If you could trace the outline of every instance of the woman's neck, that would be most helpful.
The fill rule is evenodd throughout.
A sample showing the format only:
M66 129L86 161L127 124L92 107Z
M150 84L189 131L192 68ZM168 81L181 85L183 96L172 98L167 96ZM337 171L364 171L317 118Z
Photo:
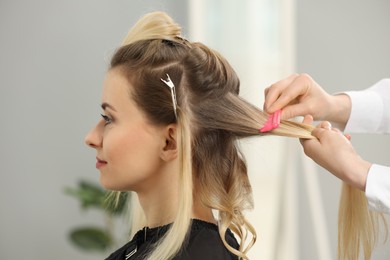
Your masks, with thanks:
M205 221L210 223L217 224L217 222L215 219L211 209L205 206L204 206L199 197L195 194L194 196L192 217L193 219L197 219Z
M140 192L137 192L139 201L142 208L144 212L146 218L146 222L147 226L151 228L168 224L173 222L177 211L178 199L178 189L176 177L172 176L169 181L162 178L158 181L148 185L153 188Z
M144 211L146 218L147 222L147 226L150 228L161 226L172 223L175 219L176 214L177 210L178 200L178 194L172 190L168 190L168 194L162 192L160 193L155 193L152 197L150 193L147 197L139 194L140 203ZM191 219L197 219L216 224L217 223L215 219L211 210L203 205L200 201L195 199L193 206L193 211L191 215Z
M140 204L145 214L147 226L151 228L161 226L172 223L175 219L179 204L178 184L179 185L178 177L171 175L170 178L162 178L157 182L150 184L153 189L148 189L143 192L137 192ZM195 192L193 203L193 208L191 218L197 219L216 224L217 223L210 208L205 207Z

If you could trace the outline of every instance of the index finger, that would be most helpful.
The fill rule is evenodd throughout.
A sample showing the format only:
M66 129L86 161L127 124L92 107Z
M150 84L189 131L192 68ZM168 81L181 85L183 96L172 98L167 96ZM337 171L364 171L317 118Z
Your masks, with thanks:
M295 79L295 78L299 76L298 74L293 74L288 77L273 84L269 87L264 90L264 93L265 99L263 108L269 113L268 108L278 99L280 95L286 87L288 87ZM276 110L271 112L275 112L278 109L274 109Z
M293 78L291 82L287 85L284 85L284 89L280 86L273 88L271 87L268 92L269 99L266 98L267 112L271 113L279 109L283 109L285 107L293 101L298 97L303 95L308 92L309 84L307 81L309 79L304 75L300 75Z

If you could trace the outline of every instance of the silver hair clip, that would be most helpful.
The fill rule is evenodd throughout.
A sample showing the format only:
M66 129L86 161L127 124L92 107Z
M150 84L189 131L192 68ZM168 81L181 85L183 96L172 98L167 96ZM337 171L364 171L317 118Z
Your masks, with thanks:
M167 80L165 80L161 78L161 82L162 81L170 88L171 92L172 99L174 110L175 116L177 120L177 112L176 110L177 106L176 95L175 86L170 77L167 73Z

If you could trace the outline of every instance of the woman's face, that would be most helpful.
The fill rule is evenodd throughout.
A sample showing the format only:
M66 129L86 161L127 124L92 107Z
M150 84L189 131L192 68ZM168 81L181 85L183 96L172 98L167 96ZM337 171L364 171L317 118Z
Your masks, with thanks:
M138 191L151 186L156 180L161 163L160 155L162 147L165 145L162 127L155 126L148 122L144 113L140 110L132 99L129 94L133 87L122 74L119 69L113 68L107 74L103 85L102 106L103 111L102 118L98 123L88 134L85 140L86 144L95 149L97 154L97 161L96 166L100 172L100 182L106 189L123 191L127 190Z

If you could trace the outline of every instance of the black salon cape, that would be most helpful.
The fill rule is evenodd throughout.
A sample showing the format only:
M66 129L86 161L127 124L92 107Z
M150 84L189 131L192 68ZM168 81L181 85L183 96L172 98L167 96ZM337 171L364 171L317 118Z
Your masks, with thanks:
M199 220L194 219L192 222L188 241L177 255L172 259L177 260L238 260L238 257L227 250L222 241L219 234L217 225ZM127 259L132 260L137 259L135 260L145 259L145 255L152 244L159 240L166 232L170 225L168 225L149 229L150 228L145 228L137 232L131 241L111 254L106 260L123 260ZM237 241L234 237L233 233L228 229L225 238L228 244L237 249L239 248ZM125 257L129 255L133 255L128 258Z

